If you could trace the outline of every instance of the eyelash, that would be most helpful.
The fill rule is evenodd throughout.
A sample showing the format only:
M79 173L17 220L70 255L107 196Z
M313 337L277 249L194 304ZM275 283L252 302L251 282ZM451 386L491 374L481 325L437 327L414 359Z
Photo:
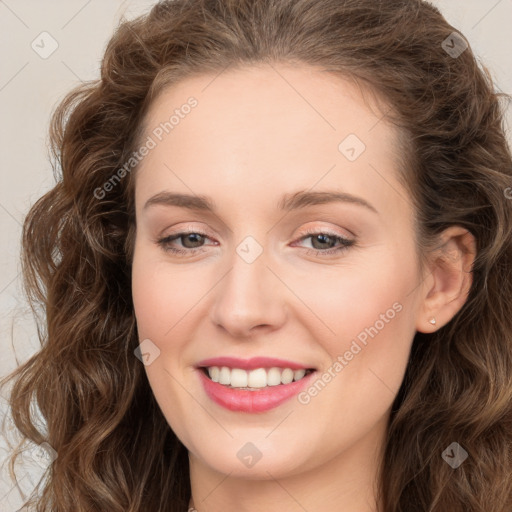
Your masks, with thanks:
M301 241L310 238L314 235L326 235L332 238L336 242L341 242L340 246L325 250L306 248L307 254L311 254L324 256L328 256L345 251L351 246L355 245L355 240L348 239L328 231L310 229L305 231L304 235L300 237L297 241ZM180 232L157 240L157 244L160 245L165 252L170 252L177 255L195 254L198 252L202 252L203 247L188 249L182 249L170 246L171 242L182 237L192 234L196 234L205 238L209 238L205 233L198 231L187 231L185 232Z

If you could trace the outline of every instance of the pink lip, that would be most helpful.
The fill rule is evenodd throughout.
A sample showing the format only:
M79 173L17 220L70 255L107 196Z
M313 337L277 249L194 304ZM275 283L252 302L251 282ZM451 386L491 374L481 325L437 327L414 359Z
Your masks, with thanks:
M317 372L313 372L298 381L294 381L288 384L284 384L262 388L254 391L231 388L221 384L214 382L206 376L202 369L197 369L198 373L206 393L211 400L231 411L254 413L264 412L274 408L296 395L304 388L308 385L311 379ZM217 366L217 364L208 364L208 366ZM235 365L234 367L240 368L240 366Z
M215 366L220 367L225 366L231 368L238 368L246 370L261 368L269 368L273 367L288 368L295 370L312 368L301 364L286 360L274 358L260 357L255 357L245 360L232 357L219 357L217 358L212 358L201 361L196 365L199 367L210 367Z

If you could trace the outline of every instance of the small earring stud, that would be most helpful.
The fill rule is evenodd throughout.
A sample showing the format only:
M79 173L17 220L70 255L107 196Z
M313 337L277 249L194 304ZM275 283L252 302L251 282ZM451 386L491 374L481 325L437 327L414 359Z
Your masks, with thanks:
M433 325L437 324L436 323L436 321L434 317L433 317L428 321Z

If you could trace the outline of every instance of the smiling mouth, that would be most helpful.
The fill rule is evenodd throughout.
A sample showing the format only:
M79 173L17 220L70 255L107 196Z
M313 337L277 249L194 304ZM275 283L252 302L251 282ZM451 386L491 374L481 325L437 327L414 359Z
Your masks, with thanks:
M273 367L267 368L258 368L251 370L247 370L239 368L230 368L226 366L210 366L199 368L210 380L230 388L236 389L256 391L259 389L289 384L300 380L316 370L312 368L306 368L294 370L290 368Z

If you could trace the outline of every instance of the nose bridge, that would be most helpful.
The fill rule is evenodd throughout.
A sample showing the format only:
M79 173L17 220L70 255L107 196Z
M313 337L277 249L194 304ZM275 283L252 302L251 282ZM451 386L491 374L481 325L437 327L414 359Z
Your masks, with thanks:
M219 284L211 312L212 320L218 325L222 326L234 336L248 336L252 328L256 326L267 326L275 328L284 320L284 305L282 301L282 293L278 290L279 282L267 266L270 262L269 251L254 236L246 236L235 248L230 261L230 269Z

